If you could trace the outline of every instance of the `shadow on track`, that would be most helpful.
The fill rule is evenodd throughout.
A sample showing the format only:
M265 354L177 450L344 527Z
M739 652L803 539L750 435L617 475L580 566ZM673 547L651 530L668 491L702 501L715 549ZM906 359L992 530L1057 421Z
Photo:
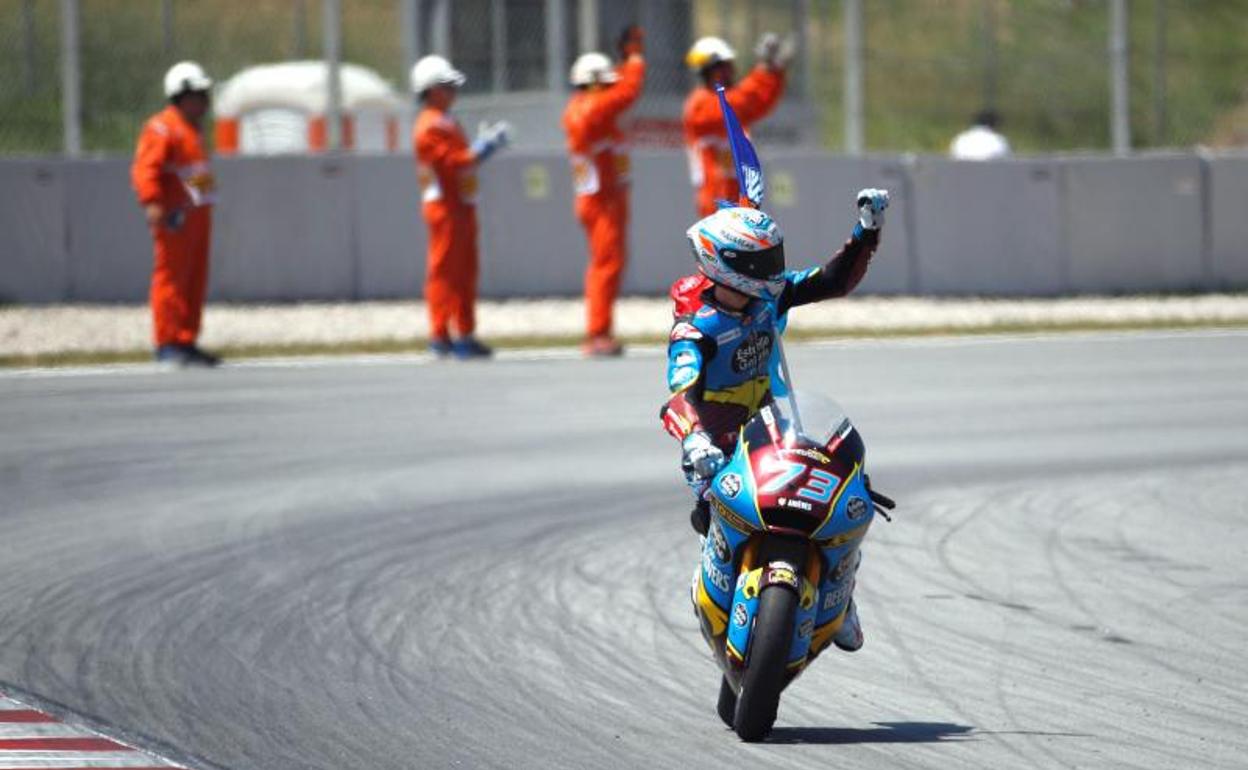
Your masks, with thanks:
M954 723L934 722L876 722L877 727L869 729L829 727L814 728L806 727L780 727L773 729L766 742L774 744L815 744L820 745L890 743L933 743L968 739L974 727Z

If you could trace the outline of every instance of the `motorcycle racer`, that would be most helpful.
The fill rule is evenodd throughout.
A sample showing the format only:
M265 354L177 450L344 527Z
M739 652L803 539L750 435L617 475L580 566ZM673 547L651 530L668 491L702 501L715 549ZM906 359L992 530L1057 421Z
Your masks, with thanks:
M781 383L772 383L780 357L775 335L783 333L791 308L849 294L861 281L878 244L889 195L885 189L864 189L857 194L858 220L849 239L827 264L802 271L786 271L783 236L775 220L760 210L743 207L725 207L695 223L687 232L700 275L685 277L672 286L677 313L669 340L667 380L671 395L659 412L666 432L682 442L682 469L696 500L690 520L696 531L705 536L709 521L709 508L704 496L712 479L725 463L741 426L770 401ZM840 648L850 652L862 647L861 630L852 598L845 621L833 640Z

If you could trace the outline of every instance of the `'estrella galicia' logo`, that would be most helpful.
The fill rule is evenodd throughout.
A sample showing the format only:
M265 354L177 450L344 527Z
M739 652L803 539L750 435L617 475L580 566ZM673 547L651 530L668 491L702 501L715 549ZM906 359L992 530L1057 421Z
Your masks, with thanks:
M759 371L766 366L771 354L773 339L769 332L754 331L735 349L732 358L732 368L734 372Z

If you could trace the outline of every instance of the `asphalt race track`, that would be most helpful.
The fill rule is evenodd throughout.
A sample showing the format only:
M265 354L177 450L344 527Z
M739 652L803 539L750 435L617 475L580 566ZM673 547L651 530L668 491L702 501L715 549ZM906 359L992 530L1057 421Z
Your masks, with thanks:
M608 363L553 359L436 366L398 360L238 366L212 372L123 371L42 375L0 374L0 683L42 696L206 768L254 769L766 767L931 768L1244 768L1248 754L1248 332L884 341L796 346L789 353L798 384L837 396L864 432L874 484L900 501L895 523L877 522L869 536L858 591L868 645L854 656L831 650L786 693L771 743L746 747L714 715L718 676L697 632L687 593L697 551L674 444L657 426L663 363L655 351Z

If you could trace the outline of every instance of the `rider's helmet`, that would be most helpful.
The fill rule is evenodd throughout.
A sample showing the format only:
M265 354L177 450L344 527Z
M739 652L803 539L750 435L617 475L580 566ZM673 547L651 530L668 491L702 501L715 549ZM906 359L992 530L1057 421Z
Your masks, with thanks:
M721 209L697 222L686 233L693 250L699 270L711 280L756 298L771 300L777 299L785 284L783 236L776 222L763 211L744 207L732 207Z

